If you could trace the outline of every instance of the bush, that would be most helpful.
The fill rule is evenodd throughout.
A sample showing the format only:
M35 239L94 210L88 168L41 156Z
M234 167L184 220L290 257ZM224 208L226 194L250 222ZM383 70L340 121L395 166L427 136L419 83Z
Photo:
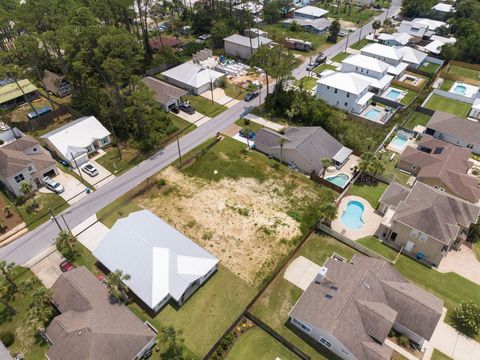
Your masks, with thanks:
M20 206L24 204L26 200L25 196L21 195L20 195L16 197L14 202L16 206Z
M159 188L159 189L166 185L166 180L162 178L158 180L157 184L157 188Z
M250 119L246 118L244 118L243 121L244 125L250 125Z
M0 341L7 347L11 346L14 343L15 339L15 338L12 332L6 331L8 332L4 332L0 333Z
M4 140L1 140L0 138L0 145L3 145L4 144Z
M409 346L410 342L408 338L405 336L403 335L399 337L397 341L400 346L405 347Z
M477 304L470 300L471 301L462 301L455 309L452 315L452 319L457 329L463 333L468 335L472 335L477 334L480 330L480 308Z

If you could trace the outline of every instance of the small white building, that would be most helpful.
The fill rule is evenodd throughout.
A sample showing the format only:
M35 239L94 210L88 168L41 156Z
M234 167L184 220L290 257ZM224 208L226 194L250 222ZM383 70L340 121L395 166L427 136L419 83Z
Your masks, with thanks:
M159 311L170 299L174 300L178 305L182 305L216 270L218 259L148 210L131 213L128 217L118 220L93 252L94 256L111 271L119 269L132 277L124 282L134 294L146 305L155 312Z
M60 158L68 162L73 167L80 166L88 161L88 155L95 152L111 143L111 133L92 115L87 117L83 117L58 128L40 137L44 142L46 147L53 153Z
M391 34L385 33L381 33L378 37L378 39L379 43L384 45L391 46L404 46L408 44L411 40L413 37L407 33L395 33Z
M303 19L308 19L313 20L321 18L325 16L328 12L328 11L315 6L305 6L295 10L293 13L294 18Z
M398 28L398 32L403 33L408 33L409 35L421 38L424 37L429 38L433 35L435 35L435 31L442 26L447 26L446 22L424 18L416 18L411 21L405 21L407 20L402 21Z
M380 93L386 90L390 86L393 76L388 74L389 65L386 63L376 59L374 59L364 55L356 54L349 57L342 61L340 72L345 73L353 73L365 80L370 82L370 90L376 93Z
M440 2L441 3L439 3L432 7L432 9L437 18L445 18L455 13L456 11L454 5Z
M248 37L237 34L224 38L224 48L227 55L242 59L247 60L257 51L260 46L265 45L272 43L272 40L261 36L253 38Z
M368 105L374 94L369 91L370 85L370 81L358 77L353 73L332 72L317 81L316 96L317 99L321 99L331 105L344 110L358 114L360 114Z
M197 95L199 95L206 91L216 87L219 79L223 78L226 75L212 69L206 68L194 63L186 62L161 73L163 80L173 85L186 90L190 93Z

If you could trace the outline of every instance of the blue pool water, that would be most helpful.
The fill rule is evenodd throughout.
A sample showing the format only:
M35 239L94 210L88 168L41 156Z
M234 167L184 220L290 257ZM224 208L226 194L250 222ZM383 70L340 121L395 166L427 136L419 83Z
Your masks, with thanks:
M399 96L401 95L401 91L396 89L389 89L391 90L387 93L386 97L391 100L396 101Z
M453 92L458 94L465 95L466 91L466 87L464 85L460 85L458 84L454 87Z
M326 180L342 188L344 188L348 183L350 178L347 174L343 173L340 173L333 176L325 178L325 180Z
M396 134L396 135L392 141L390 142L390 146L392 146L400 150L403 150L408 140L409 139L405 136L398 134Z
M362 217L364 210L364 205L358 201L353 200L349 201L345 210L341 217L342 223L348 228L353 230L362 228L364 224Z
M369 110L364 116L366 119L375 121L376 120L378 119L381 113L381 111L377 109L373 108Z

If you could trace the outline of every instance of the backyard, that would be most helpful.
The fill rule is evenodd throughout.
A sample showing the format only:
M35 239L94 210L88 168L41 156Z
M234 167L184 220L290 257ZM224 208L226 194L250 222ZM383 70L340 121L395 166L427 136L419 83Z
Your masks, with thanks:
M404 185L407 185L407 181L410 179L410 175L397 169L397 166L399 158L399 154L391 151L386 151L384 152L380 152L380 159L383 164L385 169L383 175L395 180ZM393 157L392 161L390 159Z
M426 108L433 110L446 112L463 118L467 117L469 113L471 108L471 104L464 103L459 101L447 98L434 94L433 94L425 105Z
M253 329L248 330L238 338L229 352L225 360L242 360L246 359L267 360L272 360L278 358L285 360L293 360L298 359L296 356L270 335L258 327L251 328Z
M24 104L17 107L11 111L12 119L13 122L24 122L28 121L27 114L33 111L31 106L27 103ZM31 102L33 107L38 110L46 106L52 108L52 104L44 97L40 96L40 97L36 99ZM55 110L59 107L53 103L53 109Z
M227 107L214 102L212 105L212 101L202 96L189 95L185 97L193 108L200 113L204 115L212 118L218 115L227 109Z
M454 75L470 79L470 80L474 80L478 82L480 78L480 71L463 67L455 65L451 65L448 70L448 73Z
M423 63L419 70L432 74L436 74L439 69L442 66L439 64L435 64L431 62L426 63L428 64Z
M423 126L425 127L431 117L429 115L418 112L413 112L406 123L405 123L404 127L408 129L412 129L412 130L418 125Z
M382 182L377 181L376 184L363 184L358 181L351 187L349 191L349 195L353 195L361 197L367 200L371 205L375 210L379 204L379 200L386 189L388 185Z
M400 103L408 106L413 102L418 95L419 93L416 91L404 88L400 86L396 86L394 87L408 92L407 93L401 100Z

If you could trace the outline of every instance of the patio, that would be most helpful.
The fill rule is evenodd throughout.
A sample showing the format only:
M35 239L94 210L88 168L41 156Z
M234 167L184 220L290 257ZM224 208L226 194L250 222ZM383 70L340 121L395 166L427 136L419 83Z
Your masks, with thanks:
M331 227L333 230L343 235L352 240L357 240L364 237L371 236L375 234L382 220L382 217L376 213L374 209L370 204L370 203L361 197L351 195L343 198L340 202L338 207L337 218L332 222ZM352 201L360 202L363 206L363 211L361 214L361 218L363 225L357 229L350 228L343 222L342 217L347 209L347 205Z
M449 92L456 94L462 95L469 98L473 98L475 94L479 91L479 87L477 86L467 84L460 81L456 81L449 90Z
M341 173L345 173L350 176L350 181L355 176L355 172L354 170L356 166L358 166L360 159L358 156L351 154L346 163L339 169L333 166L329 167L326 171L324 175L324 178L331 177Z

